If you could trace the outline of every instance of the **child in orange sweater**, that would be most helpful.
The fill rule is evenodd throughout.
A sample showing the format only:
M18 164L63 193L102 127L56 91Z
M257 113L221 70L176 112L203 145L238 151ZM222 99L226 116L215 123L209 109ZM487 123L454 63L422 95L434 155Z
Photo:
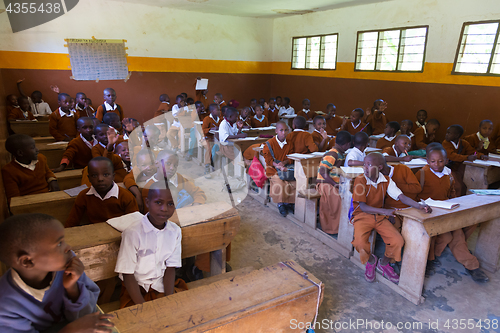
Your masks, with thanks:
M313 121L313 124L315 129L312 134L313 140L317 147L319 152L324 152L330 149L334 145L335 139L329 137L325 129L326 127L326 122L324 116L316 116Z
M27 97L22 96L17 99L19 107L15 108L14 108L9 112L7 116L8 120L34 120L35 118L30 110L30 108L29 101Z
M378 140L376 144L376 148L383 149L387 147L391 147L394 143L397 134L396 133L400 130L400 126L398 122L392 121L385 125L384 133L384 137L383 137Z
M59 109L50 114L49 119L49 131L52 136L58 141L70 141L75 138L77 133L76 126L76 122L77 118L76 113L72 110L70 104L71 98L68 94L62 93L58 93L58 99Z
M493 123L489 120L482 120L479 125L479 130L477 133L466 136L464 139L466 141L478 152L487 155L490 153L496 153L496 146L494 141L489 139L493 131Z

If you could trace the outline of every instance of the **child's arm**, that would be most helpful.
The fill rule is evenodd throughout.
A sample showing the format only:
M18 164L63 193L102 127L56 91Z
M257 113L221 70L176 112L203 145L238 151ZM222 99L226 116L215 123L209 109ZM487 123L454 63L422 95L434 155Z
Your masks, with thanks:
M77 301L80 295L80 291L78 287L77 282L80 277L84 271L84 265L75 255L66 266L64 273L63 280L63 285L65 289L67 295L70 300L74 303Z
M166 269L163 277L164 291L165 297L174 293L175 275L175 267L167 267Z
M322 176L324 180L323 182L327 183L337 188L339 187L339 184L334 181L330 176L329 174L329 170L324 166L320 166L318 173Z
M236 135L229 135L226 139L226 141L230 139L236 139L243 138L247 137L247 133L240 133Z
M23 88L21 86L22 83L25 79L24 78L17 81L17 87L19 92L22 97L28 97L23 90Z
M356 160L354 159L350 159L352 160L348 160L348 166L350 167L359 166L363 166L365 162Z
M426 213L431 213L432 211L431 207L423 203L418 203L410 198L409 198L403 194L401 194L398 198L402 203L408 206L421 210Z
M100 312L96 312L82 317L70 323L63 328L59 333L72 333L95 332L107 332L111 333L114 326L114 324L108 320L113 318L113 315L109 314L101 314Z
M144 207L142 195L137 185L135 185L128 188L128 189L134 196L136 200L138 208L141 213L144 211Z
M140 292L140 288L134 276L134 274L123 274L123 278L124 284L132 300L135 304L141 304L145 302L144 298Z
M368 205L367 204L363 202L359 202L359 208L364 212L368 214L377 214L382 215L393 216L395 209L376 208Z
M72 227L76 226L80 224L81 218L86 211L85 200L86 192L88 192L88 189L86 189L79 193L77 197L68 217L65 223L65 227Z

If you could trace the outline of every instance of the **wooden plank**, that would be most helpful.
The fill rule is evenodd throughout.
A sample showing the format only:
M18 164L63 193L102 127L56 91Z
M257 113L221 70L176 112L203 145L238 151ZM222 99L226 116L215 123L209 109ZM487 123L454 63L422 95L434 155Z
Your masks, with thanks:
M71 197L63 191L59 191L55 192L51 192L17 197L13 197L11 200L10 209L12 214L37 213L41 213L50 215L62 222L65 222L73 206L76 197Z
M43 136L47 137L51 135L49 131L49 121L10 121L11 128L15 133L20 134L25 134L34 137Z
M318 299L321 303L323 288L319 291L317 285L321 282L309 273L308 276L314 283L309 282L295 271L308 273L294 261L285 262L297 271L291 269L282 262L244 275L222 280L209 285L182 292L150 302L113 312L115 326L122 333L177 332L181 331L190 332L282 332L290 330L290 320L295 318L299 322L311 322L315 316Z
M500 218L495 218L486 223L482 223L480 227L478 238L475 249L474 254L478 259L482 268L490 272L495 273L500 267L499 259L500 257L500 242L498 241L500 238Z
M45 143L52 143L56 142L54 137L50 136L44 136L46 137L38 136L37 137L33 137L33 140L34 138L36 144Z
M70 170L65 170L61 172L55 174L56 177L59 185L60 190L64 190L80 186L81 185L82 175L83 170L81 169L74 169Z
M68 144L56 144L56 145L48 143L37 143L36 146L39 150L39 153L43 154L47 159L48 166L52 169L57 168L60 164L60 162Z
M464 176L463 180L468 190L473 189L487 189L490 184L500 181L500 169L499 167L483 165L468 161L464 161L465 169Z

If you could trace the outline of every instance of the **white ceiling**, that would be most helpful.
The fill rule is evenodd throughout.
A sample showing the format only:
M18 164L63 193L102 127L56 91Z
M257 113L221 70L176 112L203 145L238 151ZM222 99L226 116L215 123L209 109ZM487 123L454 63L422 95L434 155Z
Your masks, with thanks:
M118 1L142 4L160 7L165 7L184 10L235 16L248 17L252 17L271 18L302 14L338 8L354 6L393 0L116 0Z

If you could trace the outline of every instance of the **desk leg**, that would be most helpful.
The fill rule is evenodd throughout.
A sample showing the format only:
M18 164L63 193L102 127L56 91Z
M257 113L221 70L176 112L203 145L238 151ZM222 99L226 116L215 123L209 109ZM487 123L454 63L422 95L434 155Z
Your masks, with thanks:
M210 276L212 276L222 274L226 272L226 248L223 248L223 249L210 252L210 260L211 258L210 265L211 265Z
M490 272L495 273L499 269L500 247L500 217L481 224L479 233L474 254L478 259L482 268Z
M404 250L399 286L402 295L413 303L417 305L423 301L422 293L428 254L430 245L430 238L425 229L422 223L405 217L403 222L402 235L405 241Z
M178 139L180 143L180 150L182 154L186 153L187 149L186 149L185 128L181 125L178 132Z
M294 166L296 183L295 204L295 208L294 217L300 222L305 222L306 203L306 199L298 197L299 190L303 190L307 189L308 185L308 179L305 174L301 161L295 161Z
M340 182L339 193L341 197L341 215L339 223L338 243L340 244L344 251L340 253L348 259L353 253L353 247L351 243L353 239L354 231L354 227L349 222L348 214L350 207L352 197L352 193L350 192L351 184L354 180L340 176Z
M464 176L463 180L468 190L473 189L488 189L488 183L486 179L487 168L473 166L471 165L466 165L465 167Z
M237 178L244 179L245 171L243 157L243 153L235 144L234 148L235 158L233 164L234 162L234 176Z

